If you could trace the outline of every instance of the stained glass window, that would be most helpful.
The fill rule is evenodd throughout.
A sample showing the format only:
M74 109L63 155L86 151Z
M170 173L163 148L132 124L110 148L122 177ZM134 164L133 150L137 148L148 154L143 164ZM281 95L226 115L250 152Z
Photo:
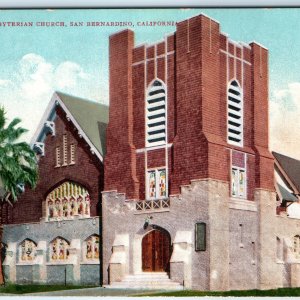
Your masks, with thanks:
M91 235L86 241L86 252L85 256L87 260L99 259L99 248L100 250L99 243L99 236L95 235Z
M148 181L149 181L148 185L149 187L149 193L148 191L149 198L155 198L156 196L156 173L155 171L151 171L149 172L148 173L148 177L149 177Z
M65 240L62 238L59 237L52 241L52 242L50 245L50 259L53 261L67 260L69 255L69 243Z
M238 194L238 170L236 169L232 169L232 195L235 196Z
M161 197L165 197L166 195L166 171L164 170L159 170L159 196Z
M88 191L80 185L70 182L66 182L61 185L55 189L47 196L46 201L46 210L47 220L65 219L69 219L75 216L84 217L90 217L90 197Z
M244 196L245 192L245 171L243 170L239 170L239 196Z
M26 239L21 243L20 248L20 260L23 261L30 261L34 260L34 259L36 255L36 244L32 241L28 239Z
M154 170L148 171L148 177L147 190L148 188L147 197L149 199L154 199L163 198L167 197L167 187L166 170L164 169L158 169Z
M246 197L246 175L245 170L240 168L234 167L231 171L231 192L232 196L236 197L240 197L242 198Z

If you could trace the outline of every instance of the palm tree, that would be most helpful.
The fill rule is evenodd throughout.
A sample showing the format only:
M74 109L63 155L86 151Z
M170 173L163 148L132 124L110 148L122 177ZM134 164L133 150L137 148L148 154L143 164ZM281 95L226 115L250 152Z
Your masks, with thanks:
M27 130L21 127L16 126L22 121L17 118L13 119L6 127L6 122L5 111L3 107L0 107L0 242L2 246L2 230L3 232L2 208L3 204L7 201L15 202L20 194L24 191L25 185L34 188L36 184L38 176L37 163L35 154L28 144L25 142L20 142L19 139ZM4 284L4 280L1 255L3 251L0 251L0 284Z

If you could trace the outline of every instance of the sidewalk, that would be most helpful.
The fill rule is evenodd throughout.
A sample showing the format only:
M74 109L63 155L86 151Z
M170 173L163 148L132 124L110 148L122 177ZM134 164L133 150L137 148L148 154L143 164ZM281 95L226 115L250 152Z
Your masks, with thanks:
M137 294L141 294L151 292L153 291L149 290L141 290L119 289L109 289L101 287L97 287L95 288L78 289L70 290L65 290L48 292L34 293L27 293L22 295L18 295L19 296L88 296L132 296ZM10 294L9 295L12 296L16 296L16 295ZM154 292L158 292L157 290ZM8 296L8 294L4 295Z

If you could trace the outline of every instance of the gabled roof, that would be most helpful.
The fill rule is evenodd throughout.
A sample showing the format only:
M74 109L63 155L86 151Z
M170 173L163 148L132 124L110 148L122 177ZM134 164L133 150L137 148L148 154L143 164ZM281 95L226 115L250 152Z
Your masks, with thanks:
M278 189L281 195L280 194L282 202L297 202L298 200L298 199L295 195L291 193L284 187L278 183L277 182Z
M68 118L78 130L79 135L83 137L90 147L91 151L97 155L102 162L104 154L105 156L106 146L105 142L106 138L105 134L108 122L109 110L108 106L88 100L76 97L60 92L55 92L52 97L50 102L43 116L36 132L31 142L32 145L37 142L43 142L46 136L45 123L48 121L54 121L56 116L55 109L58 104L65 112Z
M286 180L291 182L297 190L299 193L300 189L300 161L295 159L276 152L272 152L272 153L283 172L288 178L286 178Z

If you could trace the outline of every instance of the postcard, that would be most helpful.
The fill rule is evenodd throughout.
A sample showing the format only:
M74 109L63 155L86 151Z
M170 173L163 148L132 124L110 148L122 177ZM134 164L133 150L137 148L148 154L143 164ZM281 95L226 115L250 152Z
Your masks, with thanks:
M1 295L100 296L164 295L169 296L234 295L254 296L300 295L300 153L299 149L300 131L300 68L299 9L279 8L219 8L51 9L0 10L0 154L1 244L0 291Z

